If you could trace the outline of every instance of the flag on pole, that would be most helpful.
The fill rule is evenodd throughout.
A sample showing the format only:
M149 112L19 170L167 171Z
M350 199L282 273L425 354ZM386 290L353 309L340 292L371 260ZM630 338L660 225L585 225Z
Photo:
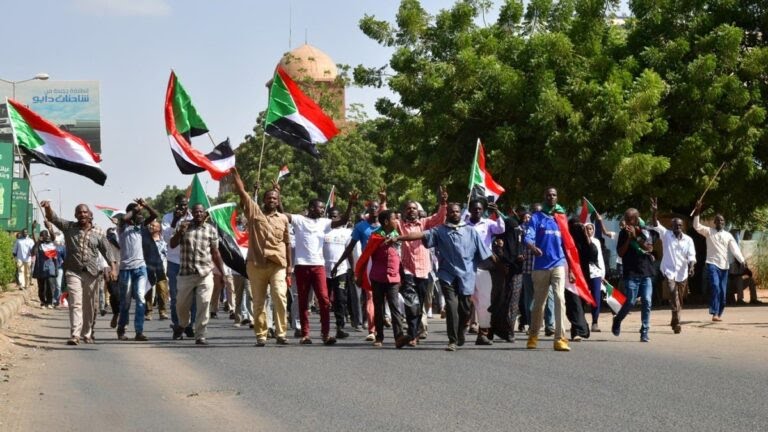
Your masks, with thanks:
M620 291L616 289L609 283L605 279L602 282L602 289L606 294L606 301L608 305L614 314L618 314L619 311L626 301L626 297Z
M301 90L282 67L278 66L275 72L270 91L265 123L265 132L269 135L279 139L297 149L305 151L316 158L321 157L315 144L322 144L336 136L339 132L331 118L323 112L319 105L305 94Z
M326 203L326 209L329 210L335 206L336 197L335 192L335 184L330 191L328 199Z
M100 167L101 158L99 154L95 153L87 142L80 138L62 130L52 123L48 121L13 99L7 99L8 116L16 145L30 156L49 166L87 177L96 183L103 186L107 177Z
M497 201L500 196L504 193L505 189L493 180L491 174L487 169L484 148L479 138L478 140L470 175L469 186L471 198L488 198L493 197L492 200Z
M95 205L94 207L98 210L102 212L108 219L111 219L115 213L120 211L120 209L112 207L100 205Z
M208 128L193 105L189 96L173 71L171 71L166 94L165 107L165 119L167 134L174 139L169 139L171 150L175 161L182 174L193 174L208 171L214 180L219 180L228 174L235 165L235 156L228 139L217 145L211 153L204 154L192 147L190 138L208 133Z
M190 188L187 190L189 191L187 195L188 201L188 208L192 209L196 204L202 204L204 208L208 209L211 205L208 197L201 183L197 174L194 174L192 182Z
M586 197L582 197L582 205L581 210L579 216L580 222L583 224L590 223L594 223L592 214L596 213L596 210L590 201Z
M219 239L219 251L225 265L241 275L247 275L246 268L246 261L248 246L248 232L239 230L237 224L237 215L236 204L232 203L225 203L208 208L208 213L211 220L218 229Z
M287 165L283 165L280 169L278 173L277 179L278 183L282 178L287 177L290 173L289 169Z

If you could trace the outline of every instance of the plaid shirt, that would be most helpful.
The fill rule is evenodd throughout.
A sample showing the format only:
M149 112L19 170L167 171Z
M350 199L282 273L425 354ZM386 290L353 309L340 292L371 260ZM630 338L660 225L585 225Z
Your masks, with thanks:
M108 245L108 241L104 232L100 227L93 225L87 230L82 229L78 223L62 219L55 215L51 221L54 225L62 231L65 237L67 254L63 266L63 270L79 273L85 271L94 276L98 275L102 269L100 263L100 253L106 259L107 263L114 263L118 259L113 255L112 250Z
M180 240L180 270L179 275L183 276L192 275L206 276L213 270L214 266L211 248L218 248L219 239L217 230L210 224L206 223L196 226L192 221Z

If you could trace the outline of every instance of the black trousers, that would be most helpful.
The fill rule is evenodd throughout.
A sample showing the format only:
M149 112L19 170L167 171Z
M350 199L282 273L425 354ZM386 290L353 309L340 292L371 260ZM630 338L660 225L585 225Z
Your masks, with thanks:
M120 300L119 285L117 281L113 281L108 283L107 287L106 287L109 291L110 296L109 301L111 310L113 315L119 315L119 304Z
M582 299L568 290L569 289L565 289L565 297L566 315L571 325L571 338L578 336L585 338L589 338L590 334L590 329L585 317Z
M389 305L390 310L392 327L395 340L403 335L403 317L398 308L397 302L400 285L399 283L384 283L372 281L373 291L374 317L377 341L384 341L384 335L385 299Z
M428 282L428 278L419 278L409 274L403 274L403 285L404 291L412 290L410 294L403 293L405 304L405 317L407 325L407 333L410 338L415 339L424 330L422 324L423 307L427 294ZM418 299L418 304L411 304L409 296L414 290Z
M333 278L326 278L326 281L329 294L332 298L332 305L337 329L343 329L345 326L348 301L349 296L348 293L347 277L346 273Z
M53 293L55 289L57 283L55 275L54 277L37 278L38 294L41 306L53 304Z
M363 323L363 319L362 314L363 308L360 297L358 294L358 288L356 287L352 273L348 272L345 278L345 282L347 287L348 301L347 303L352 326L357 327L362 327Z
M458 291L458 287L452 283L450 284L441 280L440 285L445 301L445 305L447 332L450 343L457 343L459 335L463 335L466 329L465 327L470 315L471 299L471 295L464 295Z

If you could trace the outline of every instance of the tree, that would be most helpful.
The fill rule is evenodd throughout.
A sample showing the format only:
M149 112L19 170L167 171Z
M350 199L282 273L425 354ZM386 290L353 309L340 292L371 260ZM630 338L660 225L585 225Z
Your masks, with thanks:
M186 189L180 189L175 186L167 185L155 198L148 197L144 199L156 210L161 214L164 214L171 211L175 208L175 200L178 195L186 195Z
M520 0L502 2L496 23L480 24L491 2L466 0L430 16L416 0L402 0L394 25L367 15L360 22L361 31L382 45L395 48L388 66L358 66L353 73L358 85L389 86L399 97L399 102L383 97L375 106L384 118L377 122L379 145L385 142L392 152L391 165L400 173L415 166L428 184L449 180L451 196L464 196L471 155L477 136L485 142L491 172L507 189L507 198L513 202L539 201L546 185L557 185L563 203L575 203L583 194L611 212L643 204L652 193L673 207L690 207L722 160L733 161L711 198L723 202L737 198L748 205L730 209L734 216L748 214L756 203L768 203L768 191L754 189L765 178L764 161L766 154L765 113L766 57L763 34L766 6L760 2L717 2L715 17L707 12L711 2L659 2L650 0L629 2L635 16L624 25L611 22L618 0L531 0L526 9Z

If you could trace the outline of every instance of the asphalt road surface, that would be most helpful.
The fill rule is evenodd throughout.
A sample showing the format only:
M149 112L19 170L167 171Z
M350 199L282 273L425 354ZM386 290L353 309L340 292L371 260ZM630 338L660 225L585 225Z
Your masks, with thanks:
M443 350L447 340L442 319L431 319L429 337L417 348L395 349L388 328L384 348L374 349L359 332L329 348L319 344L317 316L313 316L315 346L301 346L291 337L291 345L256 348L252 329L234 327L229 319L211 320L208 347L195 346L193 340L172 341L168 321L146 322L147 343L117 341L108 324L110 315L98 319L97 344L67 347L68 312L30 307L4 331L5 357L0 357L0 431L109 431L180 430L309 431L319 430L360 431L553 431L768 431L766 399L768 392L768 306L727 308L723 323L711 323L705 309L685 310L683 333L675 336L669 327L669 310L653 310L650 343L639 343L639 310L630 315L618 339L605 330L585 342L571 343L571 353L553 352L551 339L542 336L538 350L526 350L521 333L516 344L498 342L490 347L475 347L473 340L453 354ZM610 329L610 314L602 314L602 328Z

